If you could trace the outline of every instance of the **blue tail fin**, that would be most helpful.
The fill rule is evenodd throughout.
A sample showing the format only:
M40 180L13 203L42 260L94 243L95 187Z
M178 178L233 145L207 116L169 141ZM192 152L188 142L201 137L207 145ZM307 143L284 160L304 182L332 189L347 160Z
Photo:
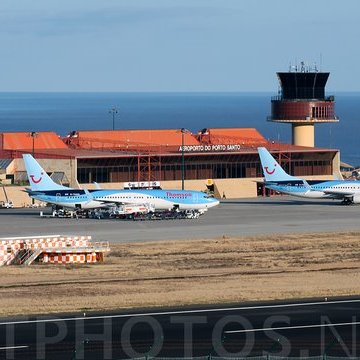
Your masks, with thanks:
M69 189L66 187L55 183L34 158L29 154L23 154L23 158L25 165L30 186L32 191L58 190L63 189Z
M289 181L290 180L301 180L301 179L291 176L284 171L278 163L269 152L265 147L259 147L258 150L265 180L267 182Z

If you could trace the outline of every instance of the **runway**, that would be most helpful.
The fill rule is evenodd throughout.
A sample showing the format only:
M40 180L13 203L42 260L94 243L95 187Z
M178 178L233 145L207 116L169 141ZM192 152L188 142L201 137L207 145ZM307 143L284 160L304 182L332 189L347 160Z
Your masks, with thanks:
M360 312L360 298L329 300L319 299L312 302L237 304L230 307L157 310L128 313L81 314L75 316L22 319L5 319L0 322L0 358L33 359L69 359L76 354L77 358L94 359L115 359L151 356L163 357L170 356L255 356L269 354L279 356L314 356L324 354L335 356L357 356L360 350L359 319L354 315Z
M133 221L82 219L75 219L39 218L39 209L0 209L0 215L1 237L54 234L81 234L92 235L94 239L101 241L121 242L210 238L226 236L239 236L282 233L338 231L360 230L359 216L360 212L360 206L343 206L338 201L326 200L308 200L304 201L285 196L281 197L228 200L224 201L217 207L211 209L198 219L154 221Z
M123 313L89 314L83 313L56 319L52 316L36 318L0 319L0 359L53 359L76 358L97 359L102 358L107 359L152 356L241 356L270 354L284 356L308 356L324 354L340 356L357 356L360 350L359 320L356 316L360 310L360 298L346 301L327 301L319 299L310 303L296 303L236 304L229 308L172 309ZM343 206L334 201L298 201L288 197L233 200L224 201L199 219L137 222L112 220L39 218L39 209L0 209L1 237L49 234L91 234L94 240L117 242L211 238L226 236L238 236L281 233L360 230L359 216L360 206Z

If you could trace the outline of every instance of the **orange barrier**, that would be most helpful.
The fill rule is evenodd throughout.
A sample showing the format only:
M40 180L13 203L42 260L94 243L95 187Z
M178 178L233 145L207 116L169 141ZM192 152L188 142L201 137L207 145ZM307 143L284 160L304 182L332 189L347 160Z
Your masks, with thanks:
M37 237L9 238L0 239L0 266L14 264L24 264L29 265L35 261L46 263L60 264L83 263L93 263L103 261L104 257L104 252L110 251L109 242L91 242L91 236L67 236L53 235L55 236Z

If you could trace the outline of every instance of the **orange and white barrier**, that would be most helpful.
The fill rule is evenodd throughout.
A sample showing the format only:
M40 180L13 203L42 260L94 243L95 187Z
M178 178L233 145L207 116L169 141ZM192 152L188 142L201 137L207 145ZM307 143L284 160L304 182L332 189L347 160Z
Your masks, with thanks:
M86 263L86 255L84 254L77 254L57 253L43 253L42 263L61 264L67 264Z
M33 261L37 260L46 263L60 264L83 263L93 263L103 261L104 253L110 250L108 242L100 242L91 243L91 236L72 236L51 235L44 237L40 236L36 237L10 238L6 238L0 239L0 266L12 264L26 264L30 265Z

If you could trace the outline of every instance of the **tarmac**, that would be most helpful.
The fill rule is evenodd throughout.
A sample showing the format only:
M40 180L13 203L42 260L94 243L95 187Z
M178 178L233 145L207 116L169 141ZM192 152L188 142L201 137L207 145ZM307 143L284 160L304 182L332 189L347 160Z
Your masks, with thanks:
M230 306L194 308L151 309L130 313L122 312L92 314L88 313L59 317L50 316L33 318L9 319L0 322L0 357L10 359L125 359L132 358L151 359L155 357L180 357L203 356L199 360L207 360L219 355L228 359L245 356L271 356L296 356L301 357L325 355L330 356L355 357L359 355L360 347L359 318L353 314L360 314L360 298L346 299L314 299L309 301L236 304Z
M336 356L356 356L360 353L359 320L356 315L360 310L358 297L339 302L334 299L318 299L308 304L293 304L289 303L237 304L230 308L223 306L217 309L202 308L170 309L140 311L136 314L116 313L92 314L76 314L75 318L27 317L19 319L2 319L0 325L0 357L22 359L45 359L84 358L89 359L163 356L204 356L204 360L214 355L233 356L259 355L306 356L325 354ZM0 209L0 238L9 237L58 234L71 235L91 235L95 241L125 242L186 239L194 239L284 233L360 231L359 213L360 206L345 206L336 201L318 200L299 200L285 196L280 197L226 200L197 219L142 221L125 221L113 219L100 219L39 218L40 209Z
M211 209L198 219L170 220L135 221L112 219L80 219L58 218L39 218L40 209L0 209L0 237L8 237L57 234L64 235L91 235L95 241L107 241L120 243L163 240L216 238L226 236L234 237L265 234L317 232L352 231L360 231L359 217L360 211L360 206L356 205L346 206L335 200L300 200L286 196L279 197L226 200L222 201L219 206ZM51 213L50 209L41 209L45 212Z

